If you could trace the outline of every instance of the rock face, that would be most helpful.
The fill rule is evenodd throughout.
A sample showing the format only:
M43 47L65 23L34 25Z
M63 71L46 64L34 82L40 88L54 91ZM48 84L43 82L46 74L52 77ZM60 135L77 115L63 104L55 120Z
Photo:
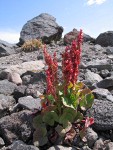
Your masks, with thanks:
M106 31L108 32L101 33L96 39L96 44L98 44L105 47L109 46L113 46L113 31Z
M56 19L52 16L46 13L43 13L38 16L30 20L24 25L20 34L20 44L24 44L22 43L25 42L25 41L33 39L40 38L42 39L44 43L49 43L53 40L57 41L61 38L63 30L63 28L56 23Z

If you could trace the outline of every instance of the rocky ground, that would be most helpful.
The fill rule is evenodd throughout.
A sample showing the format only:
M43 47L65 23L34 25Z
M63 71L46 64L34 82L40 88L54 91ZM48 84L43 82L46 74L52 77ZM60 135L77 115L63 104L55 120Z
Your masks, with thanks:
M14 45L9 48L13 49L13 53L7 55L7 47L6 50L6 55L4 51L4 56L0 57L0 150L36 150L40 149L34 146L33 147L32 139L34 130L32 126L33 112L36 110L41 108L39 96L40 93L43 93L46 86L44 69L46 68L44 63L42 49L36 51L28 52L23 52L21 48L15 45ZM48 148L48 150L54 150L58 149L65 150L78 150L76 149L85 150L101 150L99 149L112 150L113 148L113 73L112 69L113 59L113 47L102 47L99 45L95 45L90 42L84 42L82 48L82 55L80 67L79 80L84 82L88 86L92 89L95 96L93 107L86 113L94 118L95 122L93 126L87 130L86 137L88 141L85 143L81 142L75 143L75 147L66 147L58 145ZM57 53L59 64L59 68L61 68L61 54L65 49L62 40L56 44L54 42L46 46L48 50L52 55L55 50Z

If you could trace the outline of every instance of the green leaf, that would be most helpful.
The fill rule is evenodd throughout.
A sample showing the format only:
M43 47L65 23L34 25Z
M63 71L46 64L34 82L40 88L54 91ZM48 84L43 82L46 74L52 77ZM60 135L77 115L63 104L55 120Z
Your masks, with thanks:
M64 94L62 93L64 92L60 91L58 92L60 96Z
M75 118L75 122L79 122L83 120L83 114L79 111L78 111Z
M42 122L43 124L42 117L41 115L37 115L37 116L33 118L33 127L35 128L39 127L40 124L41 126Z
M51 101L52 103L52 105L55 101L55 100L52 94L48 95L47 94L47 99Z
M74 107L71 102L67 97L63 98L65 97L61 97L61 99L63 103L64 106L73 108L74 110Z
M60 136L63 137L65 136L66 132L66 130L60 125L58 125L55 129Z
M53 126L55 121L58 122L59 118L56 112L52 111L51 112L47 112L43 117L43 121L47 124L51 126Z
M94 101L94 96L91 92L90 94L87 94L86 97L87 104L87 108L90 108L92 105Z

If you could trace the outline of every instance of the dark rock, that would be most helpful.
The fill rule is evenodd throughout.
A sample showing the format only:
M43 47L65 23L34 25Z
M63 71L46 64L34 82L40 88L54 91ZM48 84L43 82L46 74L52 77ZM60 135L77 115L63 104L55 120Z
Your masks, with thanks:
M1 81L0 82L0 94L10 95L13 94L14 91L17 86L15 85L17 84L12 83L7 80L3 80Z
M11 96L6 96L2 94L0 94L0 118L1 118L9 113L15 104L16 103L15 99Z
M108 46L106 49L107 54L113 54L113 47Z
M101 33L96 39L95 43L105 47L109 46L113 46L113 31L106 31L108 32Z
M15 49L14 49L13 45L10 44L4 41L0 40L0 57L7 56L11 54L14 54L15 53Z
M19 98L18 102L20 106L21 107L25 109L32 110L41 110L41 99L39 98L34 99L32 96L26 96L28 97L23 97Z
M46 13L43 13L38 16L28 21L23 27L20 34L20 43L18 44L23 44L25 41L38 38L41 38L44 43L49 43L53 40L57 41L60 40L61 36L62 36L63 28L56 23L56 19L52 16Z
M14 141L19 139L20 140L25 141L23 142L28 142L32 137L33 132L32 121L32 117L31 112L26 110L25 112L25 110L20 112L14 113L10 116L6 116L0 119L0 136L4 139L5 143L6 144L10 144Z
M67 44L65 45L70 44L71 44L72 41L76 39L79 33L79 31L78 30L74 28L73 31L72 31L68 33L64 36L64 44ZM89 41L94 42L94 39L88 35L87 34L83 34L83 41L85 42Z
M90 147L91 149L98 138L98 136L96 132L94 132L92 128L88 128L86 132L85 138L86 137L89 148Z
M87 63L86 65L88 69L95 68L97 68L99 70L105 70L103 69L111 70L112 68L112 66L109 60L105 59L100 60L98 59L96 60L94 60Z
M113 76L109 77L108 77L93 85L96 87L101 88L108 88L113 86Z
M8 145L8 150L40 150L38 148L32 145L27 145L23 142L19 140L18 141L14 141L9 147Z
M87 111L87 115L93 117L94 119L94 123L92 127L96 129L97 130L104 130L102 131L113 129L113 102L106 100L101 100L95 99L94 102L93 106Z
M110 76L110 72L106 69L100 71L100 75L104 78L109 77Z
M24 85L19 85L21 86L17 86L15 89L13 94L15 99L17 100L21 97L24 97L25 95L25 91L27 87Z

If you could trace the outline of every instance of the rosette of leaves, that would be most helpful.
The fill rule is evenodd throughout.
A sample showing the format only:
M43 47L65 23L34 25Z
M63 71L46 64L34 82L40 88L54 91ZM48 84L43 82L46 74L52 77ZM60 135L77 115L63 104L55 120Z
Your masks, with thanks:
M67 92L65 95L63 89L63 84L58 86L57 88L58 88L57 94L59 99L57 101L55 100L53 95L49 95L41 96L42 98L43 96L42 103L48 101L49 106L48 104L46 107L42 108L42 110L40 114L34 118L33 123L34 127L36 130L34 133L34 142L35 146L42 146L44 145L50 140L48 136L49 135L48 132L52 129L54 128L55 130L55 134L57 131L58 136L55 137L59 137L63 140L67 139L71 137L70 141L72 142L75 136L76 136L76 132L75 128L79 127L79 136L83 139L86 129L94 122L93 118L85 118L85 113L87 109L91 107L93 103L94 97L90 89L89 89L81 82L79 82L74 85L71 82L67 88ZM49 125L49 129L48 131L48 127ZM71 136L68 135L73 135Z

